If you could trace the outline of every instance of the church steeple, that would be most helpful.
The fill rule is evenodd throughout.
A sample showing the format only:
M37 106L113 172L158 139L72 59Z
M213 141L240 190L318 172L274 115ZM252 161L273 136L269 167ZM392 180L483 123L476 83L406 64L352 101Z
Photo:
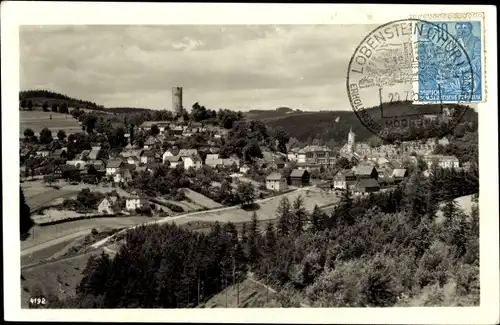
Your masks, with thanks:
M355 143L355 134L352 130L352 126L351 125L350 130L348 135L348 139L347 146L348 152L353 153L354 153Z

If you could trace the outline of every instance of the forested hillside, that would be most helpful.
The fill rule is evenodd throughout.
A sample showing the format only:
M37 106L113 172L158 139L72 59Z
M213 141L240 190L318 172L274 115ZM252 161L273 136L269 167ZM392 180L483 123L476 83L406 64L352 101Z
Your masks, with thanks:
M282 114L275 113L274 117L270 118L265 114L261 115L253 114L248 117L252 119L263 120L272 127L276 127L280 126L289 131L291 137L295 138L302 142L310 143L315 139L325 142L334 140L334 142L344 144L347 138L348 133L351 127L356 135L357 141L367 141L375 135L361 123L359 119L351 109L347 111L331 111L294 113L290 114L280 113ZM424 110L423 105L413 105L408 102L397 102L386 105L384 109L384 116L404 115ZM373 107L366 110L377 124L384 126L385 122L380 113L380 107ZM462 123L472 122L477 124L477 114L474 110L469 108L462 119ZM440 105L436 104L434 105L425 105L425 111L439 111ZM403 135L408 135L409 132L405 129ZM463 105L459 109L466 109ZM411 135L407 140L412 140ZM418 116L412 118L418 118Z
M280 291L281 307L293 307L303 303L317 307L341 307L426 306L474 306L479 304L479 218L477 205L473 207L471 215L467 216L459 210L453 198L478 192L478 180L474 172L469 173L433 168L432 176L426 179L418 168L394 191L378 193L361 199L354 199L346 192L337 208L329 216L316 209L311 213L306 213L301 197L294 202L282 200L277 211L278 222L275 227L270 223L263 234L257 228L257 217L238 234L233 224L215 225L209 234L191 232L173 225L141 227L131 231L126 237L125 243L113 260L104 255L89 261L76 297L62 301L51 296L49 308L153 308L157 307L168 308L194 307L222 289L246 277L248 269ZM440 202L445 202L442 219L438 220L435 216Z

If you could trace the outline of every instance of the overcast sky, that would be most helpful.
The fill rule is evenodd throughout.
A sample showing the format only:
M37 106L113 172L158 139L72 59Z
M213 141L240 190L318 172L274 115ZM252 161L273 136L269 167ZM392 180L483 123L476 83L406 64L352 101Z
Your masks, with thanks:
M226 108L238 110L259 109L272 109L282 106L306 110L351 110L347 97L345 82L348 62L355 48L374 26L368 25L302 25L216 26L212 25L184 26L157 26L23 26L20 30L20 71L21 89L45 89L63 93L109 107L123 106L162 109L171 109L171 86L182 86L184 90L184 106L190 108L195 101L211 109Z

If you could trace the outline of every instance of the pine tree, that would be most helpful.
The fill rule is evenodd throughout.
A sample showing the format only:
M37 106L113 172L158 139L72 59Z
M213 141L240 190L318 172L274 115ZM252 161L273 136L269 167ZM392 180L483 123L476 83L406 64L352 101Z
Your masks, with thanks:
M289 234L292 228L291 221L292 215L291 206L289 201L287 197L283 197L280 202L277 209L277 216L278 220L277 231L280 236L285 236Z
M293 213L292 211L293 219L293 225L292 223L293 231L298 235L300 235L303 231L304 225L307 219L307 212L305 209L304 205L304 201L300 195L294 200L293 205Z
M251 223L249 232L248 243L249 241L248 250L248 256L249 262L252 267L256 265L259 259L260 251L259 252L258 241L259 234L258 232L258 228L257 215L254 210L252 216Z
M317 205L316 204L313 210L313 211L310 215L310 221L309 228L311 232L319 232L324 230L326 226L325 223L325 214L321 211Z

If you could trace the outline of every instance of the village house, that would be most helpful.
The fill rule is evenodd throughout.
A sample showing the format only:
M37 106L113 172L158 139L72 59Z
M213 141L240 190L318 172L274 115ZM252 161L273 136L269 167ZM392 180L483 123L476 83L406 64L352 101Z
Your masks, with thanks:
M113 179L114 183L126 183L132 180L132 176L130 170L126 168L123 168L114 174Z
M105 165L103 161L101 160L94 160L90 162L90 165L94 166L94 168L98 171L105 171Z
M144 164L146 164L154 162L156 160L155 156L155 152L151 150L145 150L142 155L140 159L140 162Z
M310 176L309 171L305 170L293 169L289 177L289 183L290 185L299 187L304 186L308 186L310 183Z
M363 179L359 179L356 183L353 188L353 193L357 195L365 195L371 193L376 192L380 190L380 186L376 179L370 178L365 178Z
M150 149L154 147L158 142L158 141L155 137L151 136L144 142L144 149Z
M116 214L120 212L119 202L117 197L115 196L111 196L103 199L98 206L98 213L101 214L108 215L112 215Z
M286 190L287 186L287 182L286 177L282 175L279 173L272 173L266 177L266 187L268 190L277 191L281 191Z
M219 154L215 154L217 153L213 154L207 154L206 156L206 160L214 160L219 159Z
M341 171L340 171L334 176L333 181L333 187L336 189L349 189L353 187L355 185L356 181L356 177L353 171L351 170L343 170Z
M325 146L313 145L304 147L297 152L297 162L307 164L329 165L333 165L335 163L336 159L335 155L331 149Z
M176 168L177 166L178 165L183 163L183 162L182 158L178 155L174 156L168 156L164 157L164 163L168 163L169 168Z
M217 158L216 159L212 158L207 158L205 161L205 165L209 166L213 168L217 167L218 166L223 165L223 159Z
M139 208L143 208L149 204L148 199L147 201L146 197L141 194L137 194L136 192L132 192L130 196L126 198L126 210L131 211L135 210Z
M53 152L52 157L55 159L63 159L67 158L67 149L65 148L59 148L61 149L57 149Z
M139 157L135 156L128 156L130 157L126 158L125 162L130 165L134 165L136 166L140 164L141 160Z
M147 167L145 166L140 166L136 167L135 171L138 173L145 172L147 171Z
M455 156L433 155L423 156L423 160L427 163L429 169L430 168L431 168L433 163L436 162L439 167L444 169L459 168L459 160Z
M167 121L144 121L139 127L141 130L146 131L150 131L153 125L155 125L158 127L160 135L161 134L162 134L167 130L169 129L171 123Z
M187 169L191 168L198 169L202 167L202 162L200 157L195 155L191 155L193 156L181 156L181 158L183 162L184 168Z
M239 171L244 174L248 172L250 170L250 166L246 164L245 164L239 168Z
M101 147L99 146L94 146L96 147L92 147L91 151L89 152L88 159L93 160L97 160L100 152L101 151Z
M78 167L81 166L87 166L85 165L90 164L90 162L79 159L77 160L68 160L66 161L66 165Z
M38 157L48 157L50 155L50 151L47 149L43 149L36 151L35 155Z
M395 178L393 179L398 179L400 180L408 176L408 172L407 169L397 168L399 169L394 169L392 174L391 177Z
M114 175L122 168L124 164L122 160L118 158L114 158L116 159L110 159L107 164L106 167L106 175Z
M353 168L354 174L358 179L366 179L370 178L375 180L378 179L378 173L375 167L370 165L360 165Z

